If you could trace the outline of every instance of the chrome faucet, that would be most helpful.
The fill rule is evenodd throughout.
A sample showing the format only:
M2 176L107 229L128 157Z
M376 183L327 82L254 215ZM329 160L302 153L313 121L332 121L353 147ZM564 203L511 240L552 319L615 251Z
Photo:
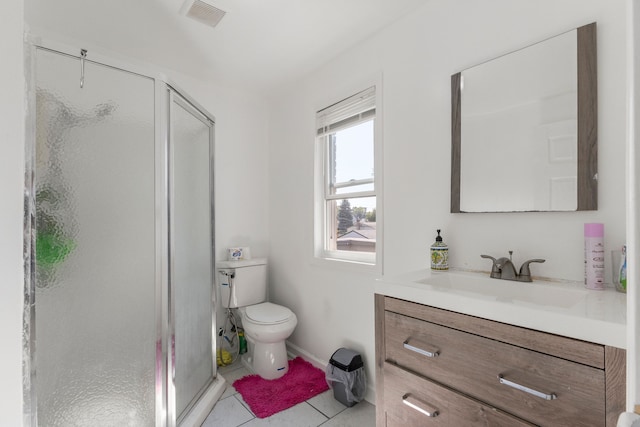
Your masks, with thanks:
M481 255L482 258L487 258L493 261L492 269L490 275L491 278L510 280L525 282L531 282L532 280L529 264L533 262L544 263L545 259L532 259L524 262L521 267L518 274L512 261L512 257L513 251L509 251L509 258L503 257L496 259L494 257L487 255Z

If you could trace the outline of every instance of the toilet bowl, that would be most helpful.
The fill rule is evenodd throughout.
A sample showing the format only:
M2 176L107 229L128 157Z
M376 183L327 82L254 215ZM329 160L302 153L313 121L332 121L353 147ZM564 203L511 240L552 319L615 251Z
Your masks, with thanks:
M292 333L297 324L297 317L290 309L270 302L266 302L238 308L248 345L248 353L244 360L253 371L261 377L268 380L280 378L288 372L288 362L285 341Z

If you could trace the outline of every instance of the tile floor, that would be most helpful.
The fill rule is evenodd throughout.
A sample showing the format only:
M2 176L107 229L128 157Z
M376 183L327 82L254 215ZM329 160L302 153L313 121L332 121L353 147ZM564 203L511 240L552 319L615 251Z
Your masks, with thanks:
M358 427L375 426L375 407L365 400L349 408L334 399L332 389L293 407L263 419L257 418L250 410L232 384L235 380L251 373L239 361L218 371L227 380L227 387L221 398L202 425L202 427L243 427L266 426L289 427Z

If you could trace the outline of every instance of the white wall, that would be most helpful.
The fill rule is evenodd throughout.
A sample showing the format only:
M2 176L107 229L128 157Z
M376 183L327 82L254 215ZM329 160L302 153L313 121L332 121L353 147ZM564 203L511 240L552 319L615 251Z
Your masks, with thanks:
M583 279L583 222L604 222L608 250L620 247L625 241L625 5L623 0L552 0L515 2L508 0L431 0L424 7L331 62L273 99L270 108L270 257L273 300L290 306L298 315L299 325L289 341L320 360L327 361L333 350L344 345L363 351L370 379L374 371L373 300L373 277L312 263L312 251L314 111L366 87L357 85L372 73L383 73L384 183L384 275L428 267L428 249L439 227L450 248L450 262L453 267L490 270L479 254L504 255L512 249L517 264L528 258L547 258L547 263L533 266L534 275L574 280ZM578 213L450 214L450 75L475 64L593 21L598 22L599 140L599 211Z
M3 22L0 26L0 53L3 63L0 69L0 80L2 84L2 99L0 103L0 140L2 156L0 154L0 197L2 201L0 212L0 324L3 343L0 358L2 385L0 389L0 424L18 426L22 424L22 307L23 281L22 258L23 189L24 175L24 104L23 20L23 0L7 0L0 3L0 14L3 18Z

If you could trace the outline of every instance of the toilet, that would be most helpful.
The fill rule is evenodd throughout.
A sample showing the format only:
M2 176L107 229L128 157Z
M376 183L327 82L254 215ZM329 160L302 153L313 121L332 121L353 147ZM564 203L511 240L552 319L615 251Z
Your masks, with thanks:
M237 308L248 344L248 352L243 357L243 361L255 373L261 377L268 380L279 378L288 372L288 362L285 341L293 332L297 324L297 317L290 309L267 301L267 263L266 259L245 260L218 262L217 267L219 280L221 304L225 308Z

